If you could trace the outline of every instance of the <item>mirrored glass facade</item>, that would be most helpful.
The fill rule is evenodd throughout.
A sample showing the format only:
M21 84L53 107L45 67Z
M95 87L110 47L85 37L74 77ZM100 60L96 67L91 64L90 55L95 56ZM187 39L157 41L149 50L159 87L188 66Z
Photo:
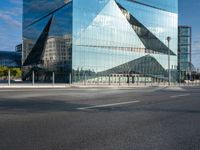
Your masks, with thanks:
M66 81L71 73L72 82L109 82L110 77L121 77L122 82L127 82L134 79L135 75L141 75L156 78L167 79L168 69L168 53L171 55L170 70L176 70L177 66L177 53L178 13L177 15L178 0L140 0L136 1L128 0L75 0L71 1L67 0L43 0L42 2L38 0L24 0L24 38L23 51L24 75L33 68L38 68L38 70L46 70L47 73L55 70L59 74L66 74ZM168 44L166 39L169 35L171 38L168 49ZM38 4L44 8L37 8Z
M21 53L19 52L14 52L4 51L0 51L0 67L4 66L5 68L5 66L8 67L13 67L20 68L21 66Z
M23 80L27 80L30 79L33 71L35 72L36 80L44 81L47 80L52 80L52 72L54 72L58 82L67 82L69 79L69 74L71 73L72 65L72 1L54 0L24 0L24 4L23 23L23 56L22 60L23 64Z
M180 78L183 79L181 80L186 79L186 74L192 73L191 72L192 65L191 60L191 27L185 26L179 26L178 31L178 67Z

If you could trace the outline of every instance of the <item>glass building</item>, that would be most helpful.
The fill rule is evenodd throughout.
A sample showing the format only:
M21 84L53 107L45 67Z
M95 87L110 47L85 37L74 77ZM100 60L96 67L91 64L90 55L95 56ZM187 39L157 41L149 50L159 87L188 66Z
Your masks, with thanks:
M191 74L192 68L193 64L192 66L191 57L192 59L191 52L191 37L192 33L191 31L191 27L185 26L179 26L178 31L178 64L179 78L180 80L184 80L187 79L187 75Z
M28 80L31 76L33 70L38 77L38 80L50 80L52 72L55 72L56 80L67 82L71 81L75 83L80 82L98 83L115 82L134 82L137 80L143 80L143 77L153 79L158 79L167 80L168 76L168 71L173 72L177 71L178 27L178 0L87 0L24 0L23 25L23 79ZM170 43L167 43L166 37L171 37ZM170 66L168 66L168 55L170 55Z
M17 52L5 51L0 51L0 66L9 67L13 67L20 68L21 66L21 53Z

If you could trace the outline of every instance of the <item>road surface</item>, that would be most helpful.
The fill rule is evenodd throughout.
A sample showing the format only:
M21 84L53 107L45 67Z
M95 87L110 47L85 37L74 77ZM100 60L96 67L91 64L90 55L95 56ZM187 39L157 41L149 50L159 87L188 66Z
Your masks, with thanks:
M196 87L178 88L180 87L168 88L151 87L147 88L126 88L122 89L114 88L83 88L77 89L73 88L63 89L0 89L0 150L200 150L200 88Z

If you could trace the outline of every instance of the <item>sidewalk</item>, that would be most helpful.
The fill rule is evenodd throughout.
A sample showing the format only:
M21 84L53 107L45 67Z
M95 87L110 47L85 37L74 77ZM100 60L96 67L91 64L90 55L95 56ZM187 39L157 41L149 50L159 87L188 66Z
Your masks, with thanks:
M170 86L166 83L167 84L160 84L156 83L152 84L150 83L146 84L142 83L137 85L138 84L110 84L112 85L106 84L72 84L73 85L67 84L54 84L48 83L50 84L40 83L35 83L34 85L30 83L12 83L9 85L5 83L1 83L0 85L0 89L15 89L34 88L142 88L159 87L186 87L190 86L194 87L196 86L200 86L199 84L183 84L175 83L177 84L172 83Z
M27 88L68 88L70 87L69 84L53 84L55 85L51 84L34 84L34 85L30 83L24 84L18 83L20 84L16 83L14 83L9 85L7 84L0 84L0 89L13 88L19 89L22 88L20 89Z

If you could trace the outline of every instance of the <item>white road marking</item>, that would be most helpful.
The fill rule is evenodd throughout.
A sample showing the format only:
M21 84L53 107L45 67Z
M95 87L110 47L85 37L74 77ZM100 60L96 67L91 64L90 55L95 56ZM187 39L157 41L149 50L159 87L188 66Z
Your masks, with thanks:
M172 98L183 97L190 96L192 94L183 94L179 95L169 96Z
M76 108L79 110L83 110L97 108L101 108L114 106L123 105L135 103L141 102L139 101L130 101L128 102L115 103L109 104L99 105L88 107Z

